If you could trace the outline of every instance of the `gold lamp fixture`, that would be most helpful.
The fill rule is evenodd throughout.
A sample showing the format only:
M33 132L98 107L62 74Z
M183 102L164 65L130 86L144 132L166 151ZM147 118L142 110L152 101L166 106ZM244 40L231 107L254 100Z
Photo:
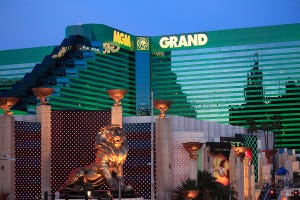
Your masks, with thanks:
M199 196L200 190L183 190L180 192L180 196L185 199L189 200L193 200L193 199L197 198L198 194Z
M277 152L277 150L264 150L261 152L265 152L265 156L267 159L267 161L269 164L273 162L273 157Z
M4 115L12 115L13 113L14 112L10 111L11 107L15 105L19 100L19 98L15 97L0 97L0 108L4 111Z
M154 100L154 107L159 110L160 110L160 113L159 118L165 118L166 115L165 114L168 109L171 105L172 103L171 101L163 100Z
M109 94L109 96L113 99L115 103L112 105L115 107L121 106L121 100L123 99L127 92L127 90L117 89L110 89L112 90L107 90L107 94Z
M241 158L241 160L244 158L246 150L247 150L247 147L239 146L233 148L234 152L234 153L236 156Z
M43 105L48 105L48 103L46 99L49 96L53 93L54 89L52 88L40 87L36 87L38 88L32 88L32 90L35 96L40 100L40 104Z
M198 157L196 150L197 151L202 147L204 143L194 142L188 142L186 143L182 143L182 144L185 149L189 154L190 158L190 160L197 160L197 156Z

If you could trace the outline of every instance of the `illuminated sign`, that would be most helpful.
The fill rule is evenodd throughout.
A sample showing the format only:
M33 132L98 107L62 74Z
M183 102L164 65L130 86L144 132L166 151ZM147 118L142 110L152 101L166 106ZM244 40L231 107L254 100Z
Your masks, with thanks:
M137 37L137 50L149 50L149 38L143 37Z
M70 45L68 46L62 46L58 52L57 54L53 54L52 57L52 59L56 59L61 58L65 55L65 53L71 50L72 50L73 47ZM83 45L84 46L82 46L78 49L81 51L91 51L96 53L97 54L101 53L100 52L100 49L96 47L91 47Z
M127 47L131 47L130 35L114 30L113 35L113 42L115 42L115 43L123 45Z
M119 51L120 47L113 44L107 43L103 43L103 54L115 53Z
M190 47L192 46L201 46L206 44L208 40L208 38L206 34L200 33L195 33L197 34L180 35L179 37L175 36L166 36L161 38L159 42L161 48L165 48L163 49L170 48Z
M82 51L89 51L89 50L97 54L101 53L100 52L100 49L96 47L90 47L83 45L82 48L81 46L79 50Z
M0 79L0 85L14 84L20 80L18 79Z
M165 52L151 52L152 55L157 56L165 56Z
M54 59L55 59L63 57L65 53L72 49L72 46L62 46L57 54L53 54L52 57Z

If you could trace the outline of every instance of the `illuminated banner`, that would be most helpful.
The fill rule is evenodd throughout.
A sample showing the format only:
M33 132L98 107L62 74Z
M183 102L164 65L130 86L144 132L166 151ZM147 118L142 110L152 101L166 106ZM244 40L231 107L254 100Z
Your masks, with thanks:
M159 43L160 47L164 49L171 48L180 48L185 47L200 46L204 45L208 42L208 38L206 34L200 33L195 33L197 34L193 34L174 36L165 36L160 38Z
M213 177L215 177L217 182L221 183L226 186L227 185L229 184L229 156L231 148L231 147L230 143L206 142L206 146L209 146L210 150L210 157L212 158L213 170Z
M234 147L245 146L244 143L244 142L243 138L239 137L220 137L220 142L223 143L230 143L231 147Z

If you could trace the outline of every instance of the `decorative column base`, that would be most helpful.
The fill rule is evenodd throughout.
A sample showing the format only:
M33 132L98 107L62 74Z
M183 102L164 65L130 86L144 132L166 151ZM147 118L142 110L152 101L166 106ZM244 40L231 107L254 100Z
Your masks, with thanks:
M43 192L48 192L49 195L51 191L51 107L52 106L43 104L44 105L37 106L36 109L36 115L37 121L41 123L41 191L43 195L45 193Z

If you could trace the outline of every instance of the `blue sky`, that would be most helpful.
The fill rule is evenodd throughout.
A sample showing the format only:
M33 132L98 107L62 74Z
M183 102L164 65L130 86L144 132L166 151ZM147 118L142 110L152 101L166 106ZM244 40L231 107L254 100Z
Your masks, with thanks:
M60 44L65 35L65 27L71 25L91 23L108 25L135 35L142 35L149 36L193 32L197 32L238 28L296 23L300 23L300 0L183 0L126 0L128 1L114 0L106 1L100 0L0 0L0 31L1 35L0 40L0 50L35 47Z

